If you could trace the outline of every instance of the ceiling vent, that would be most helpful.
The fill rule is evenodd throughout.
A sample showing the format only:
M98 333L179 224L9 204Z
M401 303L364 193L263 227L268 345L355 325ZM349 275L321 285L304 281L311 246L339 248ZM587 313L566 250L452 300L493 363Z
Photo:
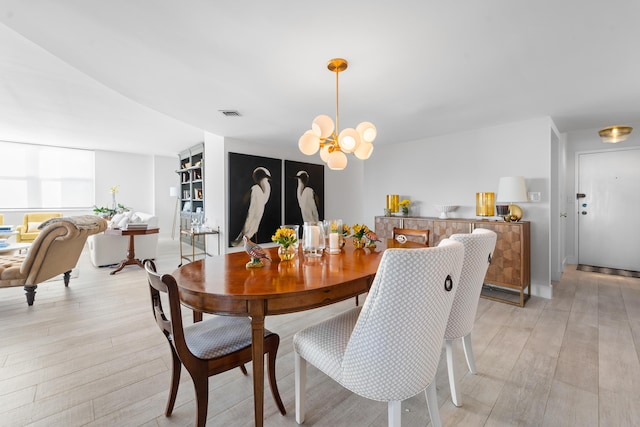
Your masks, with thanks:
M238 111L236 110L219 110L224 116L231 117L239 117L240 115Z

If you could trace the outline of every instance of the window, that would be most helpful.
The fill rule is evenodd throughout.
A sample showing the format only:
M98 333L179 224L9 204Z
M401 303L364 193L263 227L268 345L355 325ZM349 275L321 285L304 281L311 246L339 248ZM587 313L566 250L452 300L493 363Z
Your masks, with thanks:
M85 209L94 205L94 152L86 150L44 146L0 141L0 151L3 161L0 170L0 209Z

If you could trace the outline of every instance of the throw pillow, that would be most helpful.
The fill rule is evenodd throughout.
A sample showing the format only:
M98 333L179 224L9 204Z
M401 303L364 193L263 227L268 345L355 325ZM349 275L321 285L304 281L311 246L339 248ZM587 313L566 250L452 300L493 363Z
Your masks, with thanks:
M30 233L39 232L38 228L41 224L41 222L28 222L27 233Z

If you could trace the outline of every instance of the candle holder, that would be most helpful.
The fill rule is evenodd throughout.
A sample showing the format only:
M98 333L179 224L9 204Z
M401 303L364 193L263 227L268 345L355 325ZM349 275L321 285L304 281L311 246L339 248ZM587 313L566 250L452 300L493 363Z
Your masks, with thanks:
M311 222L304 222L303 229L303 251L305 256L314 257L321 257L325 246L325 235L323 222L319 221L313 221Z
M341 219L335 219L333 220L325 220L325 231L327 238L326 247L326 251L331 254L339 254L341 251L341 242L342 232L343 228Z

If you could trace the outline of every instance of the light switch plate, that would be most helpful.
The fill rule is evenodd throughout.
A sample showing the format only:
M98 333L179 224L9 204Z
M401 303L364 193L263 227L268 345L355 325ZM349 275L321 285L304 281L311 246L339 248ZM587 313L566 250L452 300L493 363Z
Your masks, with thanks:
M528 192L528 196L529 202L540 202L541 198L541 193L539 192Z

